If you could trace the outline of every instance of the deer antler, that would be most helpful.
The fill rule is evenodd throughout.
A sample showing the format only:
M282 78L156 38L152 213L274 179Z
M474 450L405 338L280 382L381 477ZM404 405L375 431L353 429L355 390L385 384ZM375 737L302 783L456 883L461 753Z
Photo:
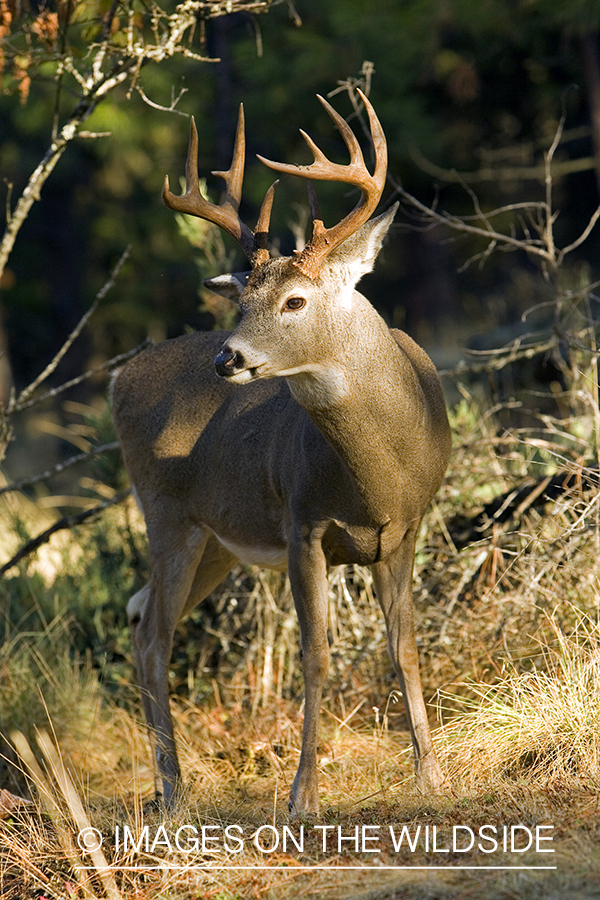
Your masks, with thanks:
M273 162L262 157L258 157L264 164L278 172L292 174L309 179L337 181L358 186L362 192L362 197L358 204L343 220L333 227L326 229L320 216L313 191L309 180L309 195L313 220L313 233L310 241L301 252L295 251L294 264L312 279L317 276L324 260L331 251L338 246L368 220L378 204L385 185L387 170L387 145L381 125L367 97L359 89L359 93L368 113L376 161L375 170L372 176L367 168L357 139L348 124L322 96L317 95L319 100L337 126L349 150L351 159L348 165L336 164L327 159L307 133L300 131L314 155L314 162L308 166Z
M263 202L255 232L242 222L239 216L245 157L245 137L243 104L240 104L238 122L231 166L227 172L212 172L212 174L223 179L226 185L226 196L221 204L212 204L201 195L199 186L198 167L198 135L194 118L191 119L190 136L186 166L186 193L181 196L174 195L169 189L169 178L165 177L162 193L163 202L169 208L175 211L202 218L219 226L233 237L241 246L253 266L259 265L267 261L269 257L266 243L275 186L277 181L269 188Z

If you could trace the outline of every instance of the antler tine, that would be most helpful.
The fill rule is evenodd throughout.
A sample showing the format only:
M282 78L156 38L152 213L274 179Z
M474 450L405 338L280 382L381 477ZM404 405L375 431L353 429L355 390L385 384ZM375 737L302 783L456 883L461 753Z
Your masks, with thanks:
M322 220L320 209L315 191L311 180L307 178L307 187L310 212L312 221L318 220Z
M351 160L349 165L337 164L330 161L306 132L300 129L300 133L313 153L314 157L313 163L309 165L301 165L275 162L258 155L258 159L271 168L282 173L293 174L308 178L314 178L320 180L333 180L356 183L356 177L352 178L354 169L360 174L364 174L366 168L360 146L353 132L346 122L337 112L321 95L316 95L339 129L350 152Z
M172 210L202 218L219 226L238 241L252 263L254 255L254 234L240 219L238 213L242 188L245 152L244 119L243 108L241 104L231 167L227 172L216 172L212 173L225 180L227 192L224 201L220 204L212 204L201 195L199 186L198 165L198 136L194 118L191 119L190 138L186 163L186 193L182 196L176 196L169 189L169 178L165 177L162 194L163 203Z
M364 158L358 141L354 133L346 121L331 105L327 100L318 94L317 97L338 128L343 138L350 153L351 159L350 165L356 164L364 169L365 167Z
M360 188L363 196L356 206L340 223L326 230L321 219L314 218L312 239L293 262L310 278L316 277L326 256L368 220L378 204L385 185L387 169L387 146L381 125L370 102L360 89L359 94L368 113L376 159L375 171L372 176L366 166L359 143L353 131L340 114L322 96L316 95L340 131L350 154L350 163L346 165L331 162L305 132L300 131L314 155L314 162L308 166L279 163L258 156L262 162L276 171L311 179L335 181L352 184ZM316 204L311 200L311 208L316 210Z
M381 184L381 192L383 192L387 176L387 145L385 136L383 129L371 103L361 89L358 87L357 92L362 100L368 114L372 140L375 153L375 170L372 176L376 182Z
M237 214L241 199L245 160L245 118L243 104L240 104L231 166L226 172L216 171L210 172L213 176L222 178L225 182L227 187L227 194L224 204L232 207Z
M267 246L267 239L274 196L275 188L279 181L277 180L269 187L262 204L254 235L254 246L253 265L257 266L269 261L270 255Z

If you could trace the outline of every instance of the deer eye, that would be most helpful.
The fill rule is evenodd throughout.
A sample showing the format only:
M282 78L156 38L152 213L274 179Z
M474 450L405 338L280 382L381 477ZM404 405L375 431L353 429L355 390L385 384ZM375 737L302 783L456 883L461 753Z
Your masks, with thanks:
M305 306L306 302L303 297L295 296L291 296L286 302L283 309L290 311L297 311L301 309Z

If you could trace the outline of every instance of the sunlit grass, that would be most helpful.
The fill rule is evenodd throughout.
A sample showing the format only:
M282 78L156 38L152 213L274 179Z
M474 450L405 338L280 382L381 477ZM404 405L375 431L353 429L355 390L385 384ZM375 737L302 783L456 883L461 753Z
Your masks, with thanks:
M0 866L7 899L24 895L56 898L136 898L292 897L298 890L344 897L373 890L425 885L420 869L402 870L402 877L381 869L381 865L429 865L452 860L435 858L423 851L395 853L389 840L383 840L377 857L330 846L325 854L314 835L300 854L289 848L264 855L247 839L242 853L171 851L161 843L136 849L115 846L116 827L138 837L147 825L150 841L162 824L171 837L180 825L207 826L219 835L232 824L249 836L268 823L280 831L287 822L287 794L297 764L302 716L296 703L274 699L250 715L251 697L241 704L216 701L201 707L176 699L173 709L186 788L176 809L167 815L153 803L154 777L143 725L132 711L114 704L88 670L73 662L70 679L73 701L82 705L100 694L100 704L75 733L65 730L60 703L47 710L46 726L37 725L28 739L16 729L11 733L12 763L35 803L12 811L0 821ZM413 785L408 734L390 731L384 709L352 714L345 722L330 710L324 715L320 762L323 822L350 836L364 826L386 828L436 826L444 836L456 825L552 823L559 871L547 885L573 885L576 871L587 878L600 876L599 862L592 829L597 802L597 694L599 655L598 628L583 617L568 637L551 621L556 640L540 649L547 665L542 672L510 672L493 686L470 685L471 697L435 735L450 782L441 796L421 797ZM76 837L85 827L96 827L104 837L100 855L82 852ZM492 883L482 868L479 878L487 898L509 897L510 873ZM435 875L438 897L460 896L455 870ZM524 875L522 897L542 897L533 878ZM335 877L335 866L368 864L368 868ZM459 859L477 866L490 862L479 854ZM38 675L42 694L55 677ZM329 872L301 868L318 864L332 867ZM530 854L518 860L529 865L541 861ZM509 854L493 860L514 863ZM168 869L141 869L167 863Z
M520 671L514 663L507 664L507 674L492 685L465 683L460 694L440 691L440 705L450 705L455 716L437 733L445 754L457 769L468 770L470 779L479 776L485 779L517 775L542 780L569 782L577 781L597 790L600 782L600 627L574 609L575 624L569 634L565 634L555 617L547 616L555 641L541 647L543 668L528 672Z

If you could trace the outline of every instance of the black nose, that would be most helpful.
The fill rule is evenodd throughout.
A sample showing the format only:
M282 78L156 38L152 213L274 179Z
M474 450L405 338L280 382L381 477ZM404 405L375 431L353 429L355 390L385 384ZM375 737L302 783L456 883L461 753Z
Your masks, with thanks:
M238 369L243 369L244 365L243 358L241 354L231 350L226 344L215 358L215 365L216 371L219 376L226 377L233 375Z

